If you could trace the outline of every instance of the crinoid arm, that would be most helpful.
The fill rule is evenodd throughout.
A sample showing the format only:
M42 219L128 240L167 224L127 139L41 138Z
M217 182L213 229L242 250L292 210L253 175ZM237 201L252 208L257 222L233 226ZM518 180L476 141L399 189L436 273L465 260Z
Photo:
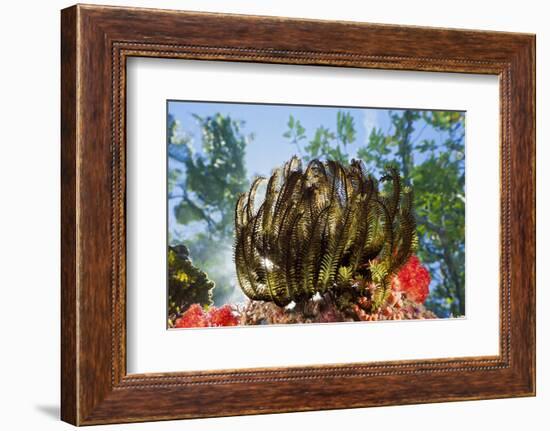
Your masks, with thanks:
M397 168L389 166L379 180L368 174L362 162L354 159L348 167L336 161L311 160L305 168L297 157L293 157L281 168L275 169L269 179L257 178L249 190L238 199L235 212L235 262L239 284L245 295L253 300L271 302L281 307L293 302L297 304L304 303L316 295L324 296L328 295L343 306L367 295L371 309L379 308L387 299L392 278L414 252L417 244L412 189L403 186ZM266 185L263 199L258 199L261 185Z

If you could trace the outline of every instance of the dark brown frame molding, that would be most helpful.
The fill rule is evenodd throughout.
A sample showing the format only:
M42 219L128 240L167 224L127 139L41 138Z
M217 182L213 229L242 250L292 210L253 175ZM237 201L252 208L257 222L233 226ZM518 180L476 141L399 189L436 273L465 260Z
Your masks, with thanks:
M76 425L328 409L525 396L535 395L535 35L398 26L159 10L77 5L62 11L61 40L62 57L61 133L62 244L61 419ZM362 68L492 74L500 77L501 213L500 268L500 352L499 356L335 365L129 375L126 371L125 274L125 131L126 59L130 56L354 67Z

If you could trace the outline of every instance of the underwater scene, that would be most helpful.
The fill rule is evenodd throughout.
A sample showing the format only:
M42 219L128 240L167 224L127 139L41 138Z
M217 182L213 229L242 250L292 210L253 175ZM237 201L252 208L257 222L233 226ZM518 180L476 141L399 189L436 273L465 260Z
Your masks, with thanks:
M297 324L452 318L465 317L465 111L454 111L188 101L167 101L167 328L172 329L281 324Z

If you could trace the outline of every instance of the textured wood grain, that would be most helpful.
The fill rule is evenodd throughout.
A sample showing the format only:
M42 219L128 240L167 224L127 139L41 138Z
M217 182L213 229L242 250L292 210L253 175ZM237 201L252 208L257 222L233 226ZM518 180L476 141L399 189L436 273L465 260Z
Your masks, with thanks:
M535 236L534 54L535 39L532 35L229 15L92 6L76 6L62 11L62 418L74 425L355 407L533 395L535 388ZM125 359L125 137L126 59L130 56L138 56L313 65L494 74L500 76L501 132L501 349L498 357L470 358L260 369L126 375Z
M78 399L77 390L77 376L78 372L77 357L77 303L76 294L77 286L76 275L77 271L76 266L76 215L77 211L76 198L76 74L77 55L76 44L77 39L76 14L76 8L71 8L62 15L61 40L61 138L62 142L61 153L61 247L62 262L61 273L62 288L61 293L61 311L62 315L61 338L61 417L66 421L73 423L77 422Z

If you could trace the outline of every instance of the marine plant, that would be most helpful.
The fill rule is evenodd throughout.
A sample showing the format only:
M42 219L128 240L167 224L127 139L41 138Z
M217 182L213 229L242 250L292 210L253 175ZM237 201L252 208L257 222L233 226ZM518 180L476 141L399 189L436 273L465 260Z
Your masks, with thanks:
M239 196L235 211L235 236L234 255L238 282L244 293L252 300L271 302L282 308L290 304L302 305L317 295L330 298L342 309L349 308L361 300L365 309L376 310L387 300L391 290L392 278L414 253L417 245L416 228L412 204L412 188L403 186L398 170L389 165L380 179L376 179L367 173L362 161L352 160L348 166L333 160L311 160L304 169L300 159L294 157L281 168L275 169L269 179L259 177L254 180L249 191ZM258 198L264 188L263 199Z
M206 273L194 266L190 258L188 249L185 245L182 244L168 247L168 314L173 318L188 308L193 304L199 304L202 306L208 306L212 304L212 291L215 285L208 277Z

